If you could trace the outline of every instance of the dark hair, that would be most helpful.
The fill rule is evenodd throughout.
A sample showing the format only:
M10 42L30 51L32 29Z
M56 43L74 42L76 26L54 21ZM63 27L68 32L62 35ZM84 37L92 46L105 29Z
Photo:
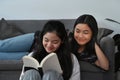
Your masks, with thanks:
M82 24L87 24L91 30L92 32L92 38L91 39L86 45L84 52L87 52L89 55L94 54L95 54L95 46L94 46L97 39L98 28L96 20L93 16L88 14L84 14L84 15L78 17L75 22L73 29L73 33L74 34L74 30L76 26L76 25L81 23ZM80 46L76 41L73 36L75 35L73 35L72 35L71 47L72 51L76 56L78 59L79 60L78 50Z
M39 39L40 31L36 31L34 35L34 39L31 47L29 51L29 52L36 51L38 47L37 44L39 43L38 39L39 41L38 37Z
M39 39L38 37L39 40L37 53L36 51L33 56L34 57L37 59L39 60L37 61L41 61L43 58L44 57L48 54L45 50L42 43L43 37L47 32L55 32L57 36L61 39L62 42L58 50L56 51L55 51L57 55L61 65L63 72L63 76L64 80L68 80L70 77L72 73L72 68L73 70L71 55L70 50L68 46L69 43L68 42L67 32L66 32L64 24L59 21L55 20L51 20L49 21L44 25L43 29L39 35Z

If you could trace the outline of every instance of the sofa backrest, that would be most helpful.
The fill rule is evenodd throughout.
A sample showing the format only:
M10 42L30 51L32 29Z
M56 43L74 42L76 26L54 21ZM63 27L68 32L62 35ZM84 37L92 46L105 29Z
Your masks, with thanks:
M21 29L26 33L34 32L38 30L41 30L44 25L48 20L7 20L7 21L9 24L13 24L20 28ZM59 21L63 22L66 28L67 29L72 30L75 20L76 19L58 19ZM57 19L56 18L56 20L57 20Z

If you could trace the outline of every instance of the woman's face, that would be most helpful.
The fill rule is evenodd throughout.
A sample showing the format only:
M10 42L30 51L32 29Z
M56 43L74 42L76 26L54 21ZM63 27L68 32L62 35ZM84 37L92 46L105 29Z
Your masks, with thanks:
M78 24L75 26L74 33L74 37L78 44L82 46L84 46L90 41L92 36L92 32L88 25L86 24Z
M51 53L51 52L55 52L59 47L61 44L61 39L57 36L55 32L47 32L43 37L43 41L42 41L44 49L45 47L46 52Z

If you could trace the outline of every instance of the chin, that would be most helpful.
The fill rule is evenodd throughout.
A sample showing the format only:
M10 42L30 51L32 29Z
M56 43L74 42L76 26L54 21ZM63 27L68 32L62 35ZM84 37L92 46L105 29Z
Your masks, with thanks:
M52 53L54 51L47 50L46 49L47 53Z
M87 44L85 43L79 43L79 45L83 45L82 46Z

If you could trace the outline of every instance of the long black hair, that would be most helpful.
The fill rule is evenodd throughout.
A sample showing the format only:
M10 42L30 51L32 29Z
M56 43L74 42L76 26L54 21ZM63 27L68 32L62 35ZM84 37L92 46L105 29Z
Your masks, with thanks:
M68 39L66 29L65 31L65 27L64 24L59 21L55 20L51 20L47 22L44 26L42 31L40 32L38 40L39 41L38 43L36 52L33 54L33 57L37 59L39 61L40 61L48 54L44 48L42 43L43 37L47 32L55 32L57 36L61 39L62 42L58 50L56 51L55 51L57 55L61 65L63 72L63 76L64 80L69 80L70 77L72 73L72 68L73 70L71 55L69 47Z
M95 54L95 43L97 39L98 27L96 20L93 16L88 14L84 14L84 15L78 17L75 22L73 29L73 31L71 43L71 49L74 54L75 54L78 59L79 60L80 60L79 57L78 50L80 47L80 46L76 41L74 38L74 32L76 25L81 23L82 24L87 24L92 31L92 38L91 39L86 45L84 52L87 52L89 56L93 54Z

